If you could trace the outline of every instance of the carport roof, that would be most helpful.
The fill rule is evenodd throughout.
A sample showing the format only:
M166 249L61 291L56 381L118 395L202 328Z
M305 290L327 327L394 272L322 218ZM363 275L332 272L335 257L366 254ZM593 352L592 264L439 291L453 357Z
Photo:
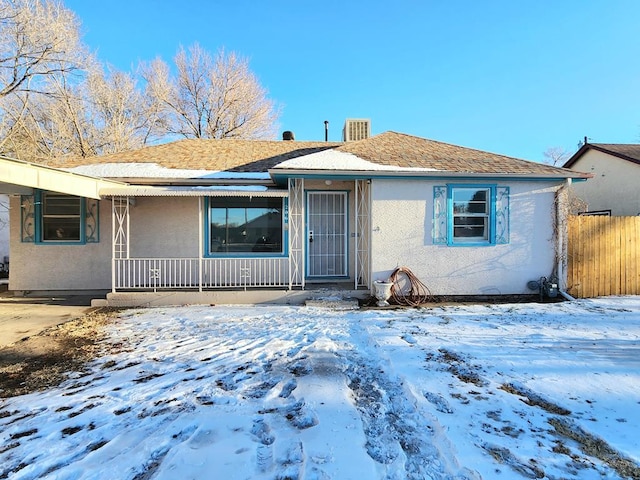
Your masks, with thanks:
M108 187L123 187L125 183L65 171L46 166L0 156L0 193L7 194L30 194L35 188L55 192L97 199L101 198L100 189Z

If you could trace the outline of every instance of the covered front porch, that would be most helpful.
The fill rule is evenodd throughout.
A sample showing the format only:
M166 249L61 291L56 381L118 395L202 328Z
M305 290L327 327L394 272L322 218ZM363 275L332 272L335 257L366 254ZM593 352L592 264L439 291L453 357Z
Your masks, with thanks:
M225 303L242 298L254 298L256 303L277 301L298 303L311 293L321 291L328 283L332 288L362 298L368 295L371 284L370 262L371 210L370 181L359 179L339 182L339 188L330 182L290 178L286 188L253 190L188 187L118 187L104 189L100 194L110 200L112 226L112 283L108 301L111 306L120 303L158 304L170 298L172 303ZM211 250L215 241L210 218L212 205L227 202L236 204L254 198L282 198L282 254L251 252L220 254ZM177 213L167 213L166 222L172 222L169 235L197 236L197 242L191 242L188 248L167 247L167 256L149 255L145 252L158 252L163 241L159 235L151 235L155 227L144 229L135 227L137 221L148 225L151 208L158 210L163 203L190 199L197 204L197 234L194 226L196 222L185 222L185 226L175 224ZM322 217L310 216L309 198L312 193L323 192L320 196L338 193L346 200L340 205L331 199L323 204ZM337 255L344 257L345 267L335 267ZM154 207L138 208L147 199L153 199ZM185 215L194 215L193 208L185 208ZM173 238L172 245L182 243ZM327 268L325 262L334 262ZM191 250L192 255L183 255Z

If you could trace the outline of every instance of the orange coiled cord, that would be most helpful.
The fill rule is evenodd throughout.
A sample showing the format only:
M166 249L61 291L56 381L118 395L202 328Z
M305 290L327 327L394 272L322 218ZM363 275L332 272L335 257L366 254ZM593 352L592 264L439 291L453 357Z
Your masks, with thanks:
M416 277L411 270L406 267L399 267L394 270L388 280L393 283L391 291L391 298L392 302L401 305L416 307L420 305L435 300L427 286Z

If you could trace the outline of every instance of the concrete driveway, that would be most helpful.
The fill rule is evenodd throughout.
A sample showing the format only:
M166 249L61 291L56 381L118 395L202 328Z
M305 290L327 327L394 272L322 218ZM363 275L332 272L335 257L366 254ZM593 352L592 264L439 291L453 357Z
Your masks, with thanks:
M0 348L36 334L47 328L78 318L96 308L89 305L92 297L84 296L46 297L14 297L9 291L0 292Z

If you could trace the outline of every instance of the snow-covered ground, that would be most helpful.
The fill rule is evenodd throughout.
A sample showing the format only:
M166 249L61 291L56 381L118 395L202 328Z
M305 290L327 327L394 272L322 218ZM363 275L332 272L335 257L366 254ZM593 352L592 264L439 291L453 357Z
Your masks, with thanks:
M123 345L124 350L98 359L87 374L75 374L57 389L3 400L0 404L0 478L115 479L486 479L502 478L595 479L639 478L640 451L640 297L621 297L552 304L462 305L424 309L340 311L306 307L262 307L208 306L128 310L110 328L110 342Z

